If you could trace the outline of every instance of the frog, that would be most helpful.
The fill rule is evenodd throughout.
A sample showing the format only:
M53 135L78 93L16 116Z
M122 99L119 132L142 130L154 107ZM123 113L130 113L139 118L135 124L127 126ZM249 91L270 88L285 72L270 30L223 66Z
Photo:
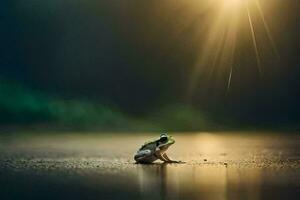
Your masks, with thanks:
M139 148L135 155L134 156L134 160L135 160L137 164L150 164L156 161L156 160L160 160L164 162L165 163L185 163L181 161L177 161L170 159L166 153L169 147L175 143L175 141L172 136L170 136L166 133L162 133L159 138L153 141L147 142Z

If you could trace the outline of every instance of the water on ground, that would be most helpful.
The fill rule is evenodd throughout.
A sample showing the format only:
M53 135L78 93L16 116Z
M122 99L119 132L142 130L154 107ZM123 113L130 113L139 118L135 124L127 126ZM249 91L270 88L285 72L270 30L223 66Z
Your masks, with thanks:
M151 165L143 165L135 164L132 157L141 144L158 136L153 134L94 134L80 133L56 134L13 134L0 136L0 199L73 199L133 199L175 199L242 200L249 199L253 200L268 199L298 199L300 194L300 135L283 133L246 132L222 133L181 133L173 134L176 142L168 151L169 157L178 160L186 161L186 164L165 164L158 162Z

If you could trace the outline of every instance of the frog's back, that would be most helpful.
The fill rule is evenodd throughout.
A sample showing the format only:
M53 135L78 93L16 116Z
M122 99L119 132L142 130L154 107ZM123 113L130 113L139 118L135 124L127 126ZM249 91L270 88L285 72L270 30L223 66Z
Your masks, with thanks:
M150 141L152 142L148 142L143 145L140 149L141 150L151 150L151 152L154 152L156 148L156 141Z

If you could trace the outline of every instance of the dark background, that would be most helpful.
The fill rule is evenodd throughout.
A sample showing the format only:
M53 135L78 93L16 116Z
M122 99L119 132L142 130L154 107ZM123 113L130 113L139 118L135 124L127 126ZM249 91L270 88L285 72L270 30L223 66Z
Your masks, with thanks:
M299 99L300 79L298 79L299 69L300 25L300 2L292 0L267 0L261 1L263 9L268 11L266 17L278 49L279 57L275 57L264 46L263 38L258 44L261 51L262 75L258 73L254 54L249 41L245 42L248 32L247 28L240 30L238 36L239 43L234 61L233 75L230 90L227 89L228 72L207 80L206 74L199 74L195 92L191 96L187 95L187 90L194 67L199 57L199 50L207 38L207 26L218 11L215 7L206 6L205 1L135 0L48 0L44 1L32 0L12 0L0 2L0 38L1 42L0 55L0 77L6 89L1 91L2 101L11 102L12 99L22 101L13 92L17 86L19 93L28 93L35 98L36 92L49 98L90 102L107 106L133 118L146 118L161 109L173 105L179 105L204 114L218 123L229 119L243 124L262 125L298 124L300 118ZM20 108L5 104L0 105L2 124L17 124L23 122L46 122L53 118L41 113L46 109L40 106L35 114L30 110L19 112ZM258 37L263 34L257 21L256 27ZM185 124L182 128L189 129L189 125ZM180 115L182 110L174 112ZM84 107L86 113L91 112ZM194 6L199 4L199 10Z

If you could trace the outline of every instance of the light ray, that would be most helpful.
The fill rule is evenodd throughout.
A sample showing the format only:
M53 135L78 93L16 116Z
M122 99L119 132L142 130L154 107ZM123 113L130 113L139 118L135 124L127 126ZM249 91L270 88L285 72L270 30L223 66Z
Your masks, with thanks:
M246 7L248 19L251 32L251 35L254 49L256 57L257 65L258 70L260 75L262 74L261 63L261 62L258 49L257 43L256 36L253 23L249 8L248 1Z
M230 71L227 86L227 91L229 91L231 84L233 72L234 63L234 59L236 47L237 38L238 24L238 18L235 17L235 14L232 15L231 27L228 32L228 36L226 42L226 46L224 47L226 54L228 66L230 69ZM236 13L239 14L239 13L240 12Z
M225 9L224 6L220 12L213 23L213 24L208 32L209 36L207 40L203 46L202 52L200 53L200 57L193 70L190 78L190 82L188 87L187 94L189 100L192 96L194 91L197 85L199 75L203 72L200 70L208 70L204 66L208 64L211 60L211 55L213 55L215 60L217 56L218 57L219 56L212 52L216 50L221 52L223 50L220 48L222 45L223 40L219 40L225 36L225 31L223 26L222 25L224 22L224 15L226 15Z
M258 10L262 21L264 25L264 27L266 31L268 38L269 39L272 46L273 50L277 57L280 57L277 47L277 46L274 39L272 35L268 24L266 20L262 9L259 1L258 0L254 0L255 2L255 4Z
M230 69L229 78L228 77L227 91L229 91L231 84L232 75L233 69L233 65Z

